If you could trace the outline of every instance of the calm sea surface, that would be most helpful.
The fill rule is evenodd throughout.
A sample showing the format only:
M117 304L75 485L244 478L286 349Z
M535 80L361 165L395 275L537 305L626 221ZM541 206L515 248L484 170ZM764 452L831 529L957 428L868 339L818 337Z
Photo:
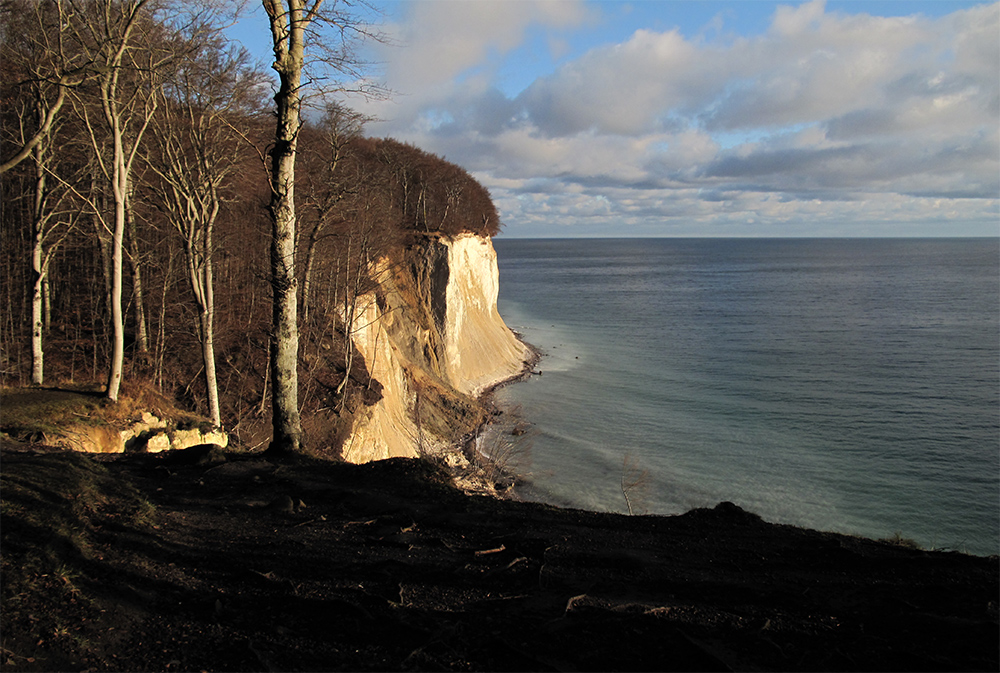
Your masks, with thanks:
M1000 552L1000 239L576 240L499 240L500 311L509 326L543 351L539 375L499 391L501 403L517 405L533 429L521 438L520 469L529 475L521 497L596 510L625 511L620 483L625 456L649 472L648 487L633 491L633 505L651 513L672 514L729 500L772 521L874 537L902 534L924 545L988 554Z

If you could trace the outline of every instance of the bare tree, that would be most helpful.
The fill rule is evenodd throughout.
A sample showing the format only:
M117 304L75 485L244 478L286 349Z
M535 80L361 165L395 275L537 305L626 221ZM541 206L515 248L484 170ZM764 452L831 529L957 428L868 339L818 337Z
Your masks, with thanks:
M214 425L221 426L221 415L216 375L214 282L213 277L214 231L222 203L222 189L237 167L241 146L226 117L245 114L255 101L253 97L259 83L259 75L248 67L249 57L245 51L228 49L217 39L212 39L195 48L162 89L164 100L152 130L154 152L147 153L147 164L159 179L154 189L157 204L182 239L188 278L197 309L198 329L210 416Z
M0 165L0 174L8 171L27 159L31 165L32 196L28 220L31 245L31 325L32 383L40 386L44 381L44 351L43 338L51 313L49 270L53 257L79 220L79 204L75 209L66 205L72 196L57 168L66 165L68 152L63 139L57 140L57 132L65 115L60 114L70 89L78 86L95 74L93 63L63 28L75 20L72 8L62 1L34 2L6 0L0 7L4 30L0 48L5 69L5 105L11 105L12 117L5 117L3 144L13 148L13 154Z
M34 167L34 190L31 213L32 262L32 383L38 386L44 384L44 357L43 334L49 322L48 281L51 260L69 234L75 229L81 218L82 210L63 183L51 179L49 174L55 170L54 164L57 159L53 146L54 125L51 125L32 148L31 157ZM35 112L40 117L45 114L43 104L39 101Z
M155 25L145 10L152 0L133 0L122 2L102 0L80 8L81 24L72 24L77 42L90 51L90 60L96 63L100 73L96 80L96 97L100 108L96 118L88 102L79 96L75 102L90 137L101 175L110 187L114 206L112 221L101 223L111 234L111 294L112 354L105 396L112 401L117 400L124 365L124 319L122 302L124 238L132 169L144 134L155 112L158 101L155 78L163 64L171 57L162 40L155 39L151 32ZM99 123L106 134L107 148L98 128Z
M4 173L29 157L38 145L51 138L51 133L67 100L70 91L97 74L97 65L89 52L76 43L70 26L77 21L77 12L73 2L61 0L51 0L47 2L5 0L0 7L0 15L6 28L2 57L5 67L14 70L15 86L32 88L35 109L32 115L20 115L22 121L30 118L35 122L29 130L23 126L12 155L0 162L0 173Z
M261 0L270 24L274 57L273 67L279 78L274 100L276 105L276 121L274 145L271 151L271 197L269 209L272 222L271 260L271 279L273 296L270 368L272 381L272 417L273 433L271 449L278 452L298 452L302 447L302 433L298 402L298 314L296 260L295 165L303 101L303 70L306 63L306 43L316 51L316 65L331 74L362 81L352 47L356 40L370 35L364 23L350 12L351 6L344 2L331 1L324 6L323 0ZM318 39L323 28L335 34L332 39ZM362 89L349 84L346 88ZM334 84L330 88L345 88Z
M307 213L311 215L313 225L308 235L302 286L302 323L308 325L310 321L311 292L318 248L321 241L334 235L330 230L332 225L342 221L342 214L337 207L348 196L357 193L356 184L346 173L343 166L351 151L351 141L359 136L365 123L370 120L365 116L338 103L330 103L320 124L312 170L307 172L308 197L305 204Z

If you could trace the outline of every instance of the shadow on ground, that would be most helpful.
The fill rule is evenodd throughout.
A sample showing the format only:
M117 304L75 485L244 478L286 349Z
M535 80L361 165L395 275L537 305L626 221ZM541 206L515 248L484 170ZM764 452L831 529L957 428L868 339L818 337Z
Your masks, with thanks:
M3 670L998 670L998 559L911 549L897 545L767 523L729 503L675 517L626 517L464 495L451 487L447 476L423 461L398 459L360 466L303 460L286 462L193 451L184 455L97 458L75 454L5 452L2 457Z

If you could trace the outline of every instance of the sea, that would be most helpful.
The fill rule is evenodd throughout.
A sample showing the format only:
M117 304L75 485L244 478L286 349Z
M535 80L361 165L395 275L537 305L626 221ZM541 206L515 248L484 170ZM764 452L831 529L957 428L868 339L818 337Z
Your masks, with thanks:
M496 400L518 420L514 432L497 429L486 438L522 477L516 494L523 499L592 510L670 515L728 500L773 522L870 537L912 540L923 547L984 555L1000 553L1000 239L500 239L494 240L500 271L499 311L507 324L542 353L534 376L498 390Z

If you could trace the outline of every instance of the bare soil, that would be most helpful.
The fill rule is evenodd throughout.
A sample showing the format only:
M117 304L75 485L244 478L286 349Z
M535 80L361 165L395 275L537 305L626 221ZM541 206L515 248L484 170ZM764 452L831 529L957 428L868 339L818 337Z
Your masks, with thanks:
M729 503L672 517L603 514L464 494L450 485L450 477L425 461L396 459L362 466L306 459L283 461L198 448L172 455L91 456L50 452L32 444L2 452L2 671L584 670L999 670L998 559L924 550L770 523Z

